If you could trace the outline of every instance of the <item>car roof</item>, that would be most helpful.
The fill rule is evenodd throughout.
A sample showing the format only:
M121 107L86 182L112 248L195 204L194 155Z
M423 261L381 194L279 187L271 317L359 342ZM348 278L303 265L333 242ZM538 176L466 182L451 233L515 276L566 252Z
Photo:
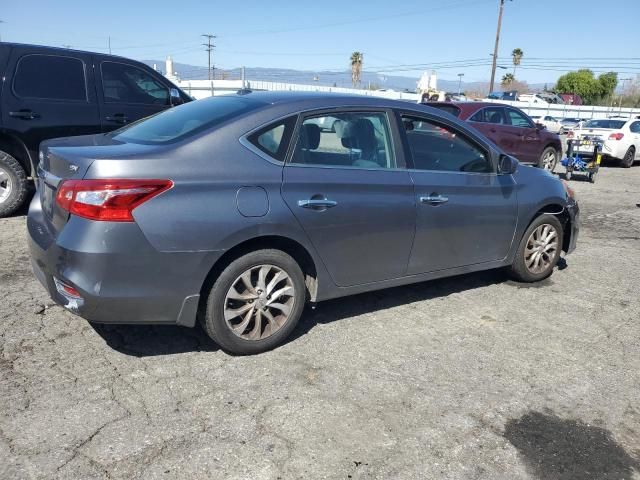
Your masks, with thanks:
M12 47L31 48L41 50L48 53L65 54L69 55L69 52L91 55L97 55L121 59L142 64L144 63L127 57L99 52L95 52L71 48L48 46L32 44L9 42L2 42L0 45Z
M394 108L407 107L408 101L389 99L378 96L344 93L306 91L251 91L248 93L243 93L238 95L253 100L271 104L284 103L308 103L311 108L321 107L326 104L329 109L338 106L380 106Z

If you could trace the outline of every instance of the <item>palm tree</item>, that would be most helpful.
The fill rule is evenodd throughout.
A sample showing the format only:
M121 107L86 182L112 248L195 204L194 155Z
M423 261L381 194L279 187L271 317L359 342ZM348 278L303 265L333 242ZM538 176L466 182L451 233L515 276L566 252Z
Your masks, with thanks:
M504 75L501 80L501 85L504 87L508 87L515 79L514 75L512 73L508 73Z
M358 83L359 85L362 70L363 62L363 53L356 51L351 54L350 60L351 66L352 81L354 89Z
M513 66L514 64L513 75L515 76L516 67L520 65L521 61L522 58L524 54L522 50L519 48L517 48L512 51Z

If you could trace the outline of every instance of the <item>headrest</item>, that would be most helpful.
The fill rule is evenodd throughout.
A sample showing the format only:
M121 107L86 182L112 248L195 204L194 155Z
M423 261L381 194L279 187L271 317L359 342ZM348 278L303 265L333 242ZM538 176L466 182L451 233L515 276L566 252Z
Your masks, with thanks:
M368 149L372 148L376 145L375 130L373 124L369 119L361 118L353 121L344 122L340 130L336 129L336 132L341 139L342 145L346 148L351 148Z
M318 148L320 142L321 130L318 124L307 123L302 125L302 147L310 150L314 150Z

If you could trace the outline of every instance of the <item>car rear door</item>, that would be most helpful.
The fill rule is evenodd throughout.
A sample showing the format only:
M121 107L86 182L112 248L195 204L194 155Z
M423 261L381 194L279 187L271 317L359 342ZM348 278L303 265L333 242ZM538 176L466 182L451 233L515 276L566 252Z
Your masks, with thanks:
M142 118L152 115L170 107L170 99L169 86L160 79L158 74L132 62L128 62L124 59L114 59L110 57L94 56L98 96L100 103L100 113L103 132L107 132Z
M515 182L511 175L497 175L490 148L469 132L435 117L418 115L407 112L401 118L409 158L410 174L414 184L416 209L416 233L410 258L407 274L417 274L502 260L508 255L514 236L517 220L517 199Z
M390 120L391 111L372 109L360 110L344 109L303 116L298 123L294 149L284 169L282 191L283 198L306 232L337 286L347 286L369 283L399 277L405 274L414 234L415 214L413 186L407 170L402 149L395 148L398 142L398 131ZM333 129L321 130L317 118L329 116L334 117L326 124L335 125Z
M2 126L23 140L29 151L33 164L37 163L39 143L44 140L52 138L97 133L101 131L96 97L93 85L93 72L89 55L71 50L40 49L36 47L22 46L13 46L5 75L5 79L2 91Z
M515 142L515 138L510 130L505 110L502 106L492 106L483 108L472 115L468 120L472 126L480 131L494 143L507 153L512 154L516 148Z

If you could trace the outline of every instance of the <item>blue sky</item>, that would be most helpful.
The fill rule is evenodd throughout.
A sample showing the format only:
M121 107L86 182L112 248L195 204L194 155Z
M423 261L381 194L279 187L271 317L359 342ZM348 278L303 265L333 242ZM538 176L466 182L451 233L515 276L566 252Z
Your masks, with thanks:
M2 40L79 48L105 52L110 35L113 53L138 59L162 59L170 53L176 62L205 65L207 60L200 33L217 34L214 64L223 68L244 66L291 68L316 71L346 69L350 52L357 50L364 52L365 70L417 77L429 65L435 66L440 78L455 79L458 73L465 73L464 81L487 81L490 74L490 54L493 50L499 0L439 0L369 1L325 0L321 2L244 0L236 2L182 0L178 1L114 0L107 2L89 2L85 0L26 0L20 1L0 0L0 33ZM524 52L523 64L516 76L531 83L552 82L566 70L582 67L625 72L620 77L630 77L640 73L639 25L640 0L514 0L506 1L498 64L511 68L510 50L519 46Z

